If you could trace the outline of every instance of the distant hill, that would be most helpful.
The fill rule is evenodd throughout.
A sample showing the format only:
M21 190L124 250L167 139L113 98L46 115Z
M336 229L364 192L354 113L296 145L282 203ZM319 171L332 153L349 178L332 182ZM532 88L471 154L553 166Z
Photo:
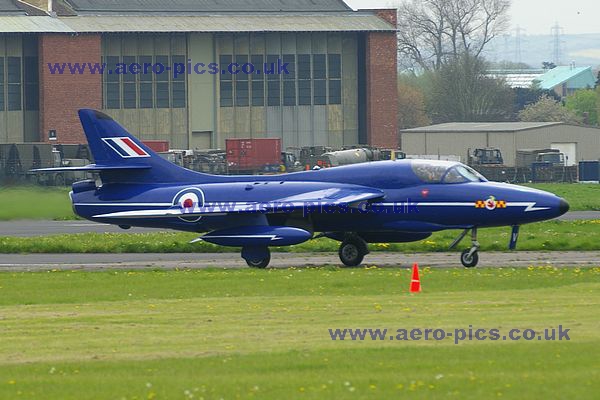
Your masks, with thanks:
M569 65L572 61L578 66L592 66L595 70L600 69L600 34L580 34L578 35L562 35L560 44L561 52L561 60L560 65ZM553 61L554 45L554 38L550 35L521 35L521 62L525 63L534 68L540 68L543 61ZM516 39L514 35L508 35L494 39L490 44L486 51L486 58L490 61L510 61L515 62L519 61L516 56Z

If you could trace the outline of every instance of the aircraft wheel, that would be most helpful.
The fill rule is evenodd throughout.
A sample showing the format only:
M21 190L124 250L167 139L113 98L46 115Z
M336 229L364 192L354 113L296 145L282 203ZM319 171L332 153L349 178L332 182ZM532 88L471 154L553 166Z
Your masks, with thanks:
M64 175L60 174L57 174L54 179L54 186L58 186L63 187L61 186L66 186L66 184Z
M462 252L461 257L461 262L465 268L471 268L475 267L478 263L478 252L476 251L471 255L469 255L469 254L471 250L467 249Z
M364 257L367 253L365 244L363 241L355 240L347 240L342 243L339 250L339 257L343 264L350 267L354 267L359 265L363 262Z
M269 251L266 257L267 258L257 259L246 259L247 265L252 268L257 268L262 269L266 268L269 264L271 259L270 253Z

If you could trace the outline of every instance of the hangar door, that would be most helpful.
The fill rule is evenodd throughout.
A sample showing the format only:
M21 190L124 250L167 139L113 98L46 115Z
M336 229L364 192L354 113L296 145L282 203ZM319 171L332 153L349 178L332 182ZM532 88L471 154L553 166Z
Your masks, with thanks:
M566 158L566 165L569 166L577 165L578 162L577 157L577 143L551 143L551 149L556 149L565 154Z

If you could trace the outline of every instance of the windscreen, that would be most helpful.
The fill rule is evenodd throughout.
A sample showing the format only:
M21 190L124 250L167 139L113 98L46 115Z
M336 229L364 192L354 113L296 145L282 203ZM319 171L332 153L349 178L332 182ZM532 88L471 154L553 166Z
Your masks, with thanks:
M413 171L418 178L425 183L440 184L455 184L471 182L483 182L487 181L482 175L468 166L458 163L432 162L420 161L412 161L412 167Z

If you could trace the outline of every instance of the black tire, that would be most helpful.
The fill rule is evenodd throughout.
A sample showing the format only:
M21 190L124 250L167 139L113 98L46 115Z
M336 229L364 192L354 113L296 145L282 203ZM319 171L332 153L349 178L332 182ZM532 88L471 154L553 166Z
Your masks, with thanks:
M361 264L364 258L365 254L364 250L360 244L354 241L345 241L340 245L339 252L339 257L343 264L349 267L355 267Z
M478 252L476 251L470 256L469 257L470 249L465 249L461 254L461 262L463 266L467 268L471 268L475 267L478 263L479 259L478 258Z
M246 259L246 262L249 267L252 268L264 269L269 265L271 258L269 253L266 258L253 260L255 259Z
M61 187L66 186L65 177L61 174L57 174L54 179L54 186L59 186Z

